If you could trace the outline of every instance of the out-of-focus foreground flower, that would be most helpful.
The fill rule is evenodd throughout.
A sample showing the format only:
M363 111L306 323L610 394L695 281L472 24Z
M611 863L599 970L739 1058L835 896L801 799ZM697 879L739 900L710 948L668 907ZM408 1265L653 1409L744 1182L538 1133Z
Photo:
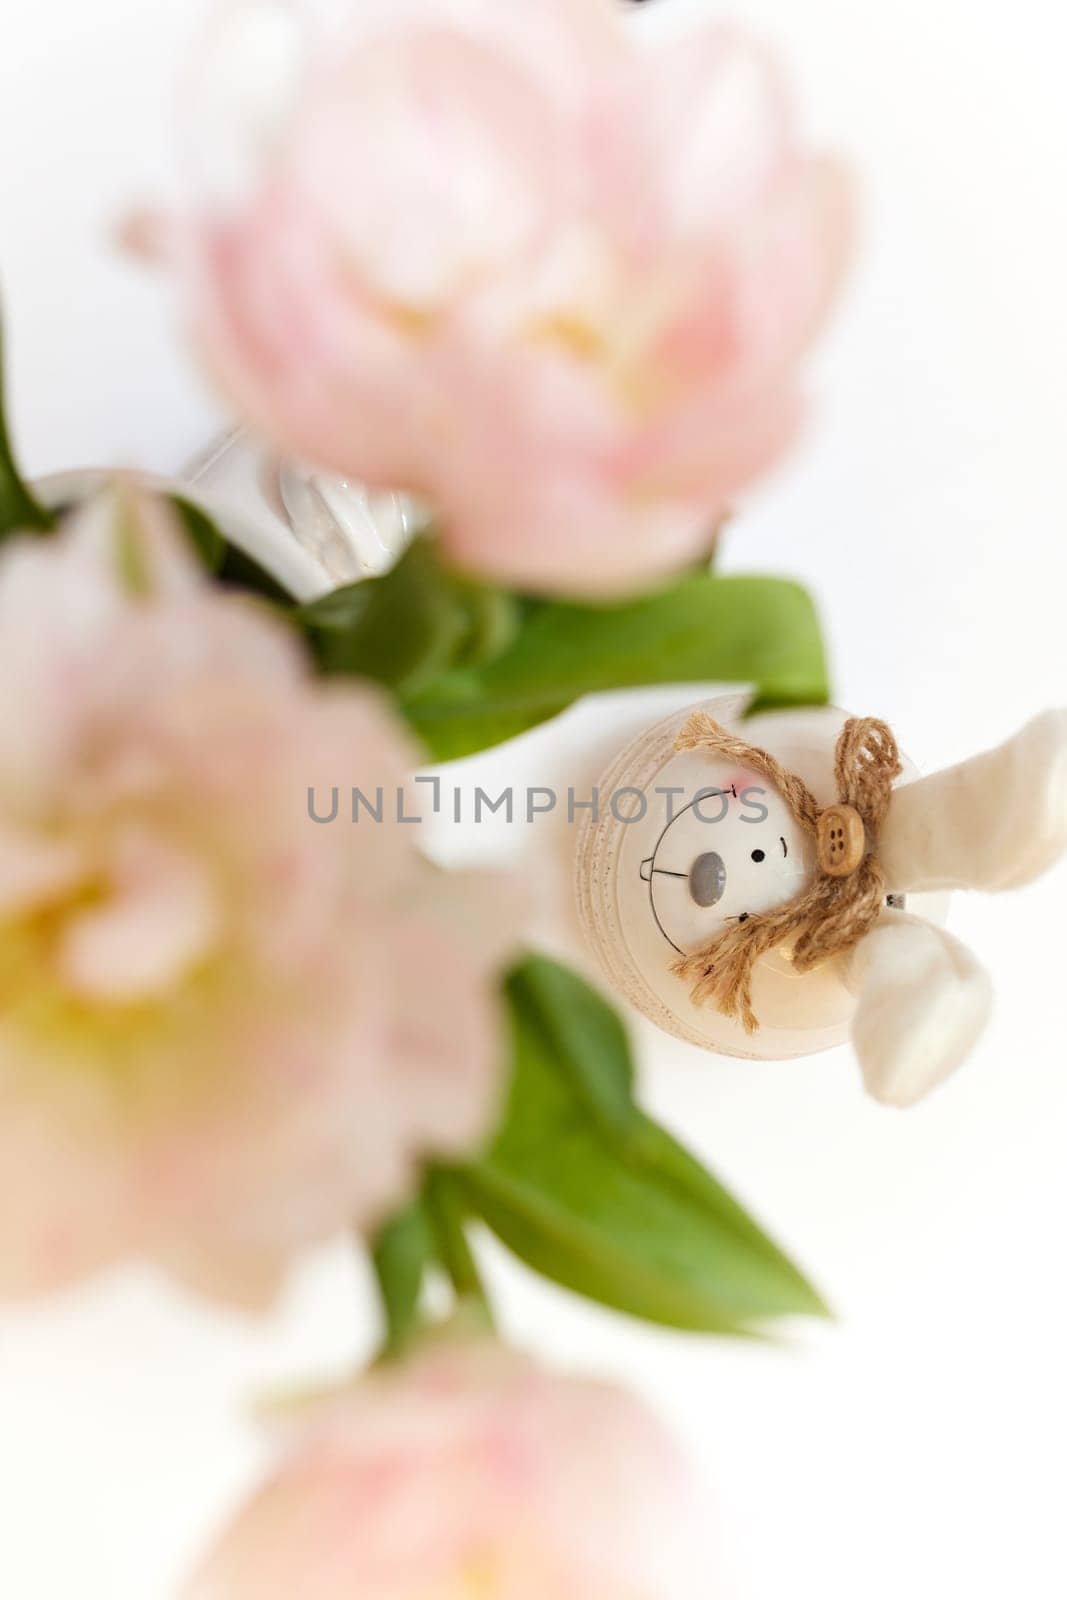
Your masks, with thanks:
M693 1486L669 1438L635 1400L608 1385L552 1377L516 1355L488 1346L433 1349L405 1370L378 1373L324 1407L304 1428L281 1467L238 1516L191 1586L189 1600L264 1600L268 1596L301 1596L301 1600L597 1600L708 1600L713 1592L696 1546L710 1543L708 1528L695 1522Z
M51 539L8 547L0 571L0 1293L44 1291L128 1254L146 1256L215 1293L253 1300L269 1295L293 1252L353 1223L368 1225L406 1194L421 1153L462 1150L483 1134L494 1109L498 1054L486 950L469 947L412 843L413 828L349 823L346 784L394 792L414 762L406 740L370 690L318 687L290 634L253 601L227 596L204 581L159 508L105 498ZM309 820L307 788L314 784L325 809L332 785L342 785L340 823L326 828Z
M170 233L197 345L233 403L285 451L373 484L413 490L435 506L450 553L463 564L522 586L607 593L631 589L699 557L730 500L783 451L799 417L797 368L838 278L848 230L846 187L837 169L804 148L773 62L745 36L704 20L678 36L645 37L615 0L339 0L328 28L300 27L307 0L255 0L227 11L187 106L200 151L200 185Z

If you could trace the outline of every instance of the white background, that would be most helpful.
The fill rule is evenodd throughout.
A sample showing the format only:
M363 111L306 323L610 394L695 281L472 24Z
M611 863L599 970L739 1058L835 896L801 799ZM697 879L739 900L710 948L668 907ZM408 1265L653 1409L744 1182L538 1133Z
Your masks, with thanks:
M798 1333L789 1350L751 1350L647 1330L555 1292L491 1252L510 1330L561 1363L607 1368L645 1389L689 1440L707 1480L723 1577L713 1600L1053 1599L1067 1593L1064 1499L1067 1128L1063 870L1015 899L956 902L952 925L982 953L997 979L997 1018L969 1067L922 1109L898 1116L863 1100L848 1051L790 1065L744 1065L706 1057L646 1030L640 1036L647 1100L703 1153L808 1266L840 1311L836 1327ZM864 184L863 248L848 297L814 370L817 407L805 447L733 527L729 566L795 572L817 591L833 648L839 702L890 719L914 759L928 769L999 740L1045 703L1067 703L1064 536L1067 531L1067 205L1063 11L1043 0L750 0L742 9L789 51L814 132L848 153ZM265 1445L243 1411L248 1394L278 1381L338 1372L373 1341L372 1298L361 1268L340 1247L308 1265L274 1320L253 1325L181 1300L151 1276L132 1271L42 1308L0 1316L0 1593L13 1599L153 1600L170 1594L193 1552L265 1462ZM218 422L173 329L166 290L115 257L108 230L125 204L155 193L169 168L168 112L200 0L5 0L0 45L0 249L16 435L31 469L118 462L175 470Z

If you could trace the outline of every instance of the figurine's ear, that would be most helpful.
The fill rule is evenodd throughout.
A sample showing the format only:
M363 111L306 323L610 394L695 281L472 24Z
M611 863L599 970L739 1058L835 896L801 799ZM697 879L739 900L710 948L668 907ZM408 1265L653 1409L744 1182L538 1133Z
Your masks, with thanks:
M999 748L895 790L878 847L891 889L919 891L965 887L994 891L1019 887L1047 870L1067 847L1067 710L1045 712Z
M986 1025L991 1007L991 988L987 975L967 949L944 930L901 912L886 912L873 930L857 944L842 972L845 982L859 998L852 1025L852 1038L868 1093L882 1102L900 1107L914 1104L949 1076L963 1061Z

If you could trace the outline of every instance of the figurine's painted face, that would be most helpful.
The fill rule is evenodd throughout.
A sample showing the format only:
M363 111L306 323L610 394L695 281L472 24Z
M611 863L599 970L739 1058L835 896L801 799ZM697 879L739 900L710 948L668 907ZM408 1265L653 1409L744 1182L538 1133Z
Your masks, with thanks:
M683 796L671 810L650 855L640 863L641 880L648 884L649 908L663 939L679 953L686 953L707 942L730 923L771 909L795 897L811 874L811 844L781 796L763 779L753 773L731 773L688 804Z
M794 899L817 880L818 866L814 835L797 823L786 800L768 777L746 766L745 755L729 759L700 748L677 748L678 735L690 713L674 713L632 740L603 773L597 791L614 799L579 830L576 857L578 914L610 981L643 1014L666 1031L704 1048L750 1058L787 1059L844 1042L856 1004L841 962L825 962L810 970L798 971L788 946L775 947L760 957L753 971L753 998L761 1024L756 1034L747 1034L740 1021L692 998L692 980L677 972L678 955L700 951L747 916L762 915ZM730 696L703 705L715 720L768 752L806 784L819 806L835 800L834 753L846 716L830 707L762 713L744 722L744 697Z

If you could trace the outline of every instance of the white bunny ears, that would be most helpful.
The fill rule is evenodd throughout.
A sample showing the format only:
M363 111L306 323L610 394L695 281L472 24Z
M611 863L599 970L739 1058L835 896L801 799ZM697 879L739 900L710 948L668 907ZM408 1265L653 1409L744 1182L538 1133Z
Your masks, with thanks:
M953 888L998 891L1021 887L1049 869L1067 848L1067 710L1043 713L1000 747L895 790L879 844L879 856L890 882L903 893ZM910 1105L935 1087L963 1061L987 1022L991 1001L990 980L970 952L943 930L900 912L888 911L875 930L856 946L844 978L858 999L851 1034L868 1089L878 1099L897 1105Z
M669 718L628 746L600 781L600 813L584 822L577 847L578 909L589 940L613 982L637 1007L670 1032L720 1053L779 1058L811 1053L852 1037L868 1091L886 1103L908 1106L936 1086L963 1061L988 1019L990 982L970 952L943 930L944 890L967 887L995 891L1021 886L1043 872L1067 849L1067 712L1046 712L1001 747L927 778L908 771L892 790L873 846L887 894L868 914L860 938L810 971L799 971L788 942L761 954L752 971L751 1000L758 1028L749 1034L738 1019L699 1002L678 969L691 971L696 952L733 942L748 919L767 924L826 868L812 837L765 774L780 764L823 809L837 801L833 759L846 719L831 710L779 713L742 722L743 702L729 697L702 708L768 757L770 765L743 761L728 741L719 755L676 746L688 713Z
M1045 712L1000 746L957 765L905 785L895 791L879 845L879 854L890 879L904 891L963 888L997 891L1021 887L1048 870L1067 848L1067 710Z

